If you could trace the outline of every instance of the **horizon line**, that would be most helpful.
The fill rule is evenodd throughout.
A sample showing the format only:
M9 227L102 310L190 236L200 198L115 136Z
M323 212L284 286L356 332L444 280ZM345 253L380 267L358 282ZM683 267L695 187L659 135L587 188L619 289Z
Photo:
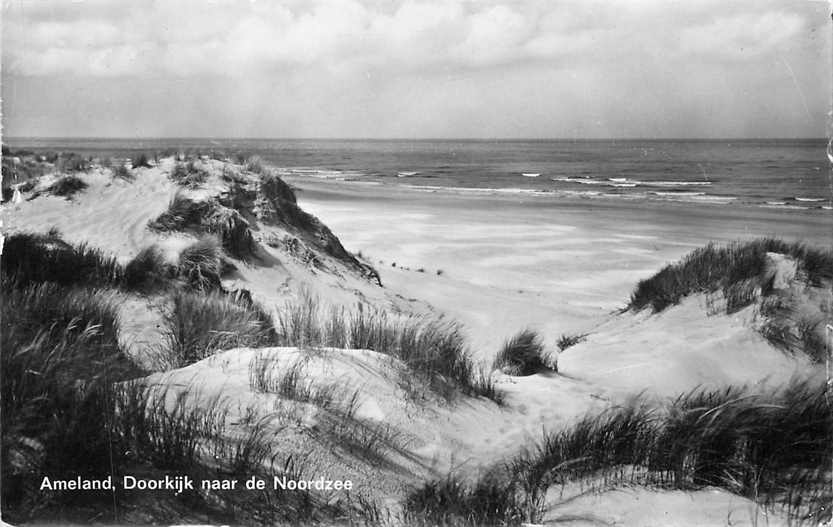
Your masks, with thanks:
M423 141L456 141L483 142L498 141L502 142L567 141L745 141L826 140L831 139L825 136L761 137L607 137L454 137L353 137L321 136L300 137L216 136L49 136L23 135L19 136L3 135L2 140L89 140L243 140L266 141Z

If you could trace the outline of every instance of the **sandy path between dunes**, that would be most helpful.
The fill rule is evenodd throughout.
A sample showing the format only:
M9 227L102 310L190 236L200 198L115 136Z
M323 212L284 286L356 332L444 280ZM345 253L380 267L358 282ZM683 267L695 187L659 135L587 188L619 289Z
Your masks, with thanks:
M709 205L697 206L635 202L620 203L597 200L555 200L550 197L461 196L450 193L427 193L380 186L362 186L297 178L290 181L300 189L298 203L328 224L350 251L360 251L378 269L385 286L406 296L426 301L463 322L469 330L476 355L490 361L503 339L526 326L540 329L551 346L561 333L583 332L602 322L609 313L625 305L635 283L710 240L726 241L772 235L833 246L833 214L821 212L807 213Z

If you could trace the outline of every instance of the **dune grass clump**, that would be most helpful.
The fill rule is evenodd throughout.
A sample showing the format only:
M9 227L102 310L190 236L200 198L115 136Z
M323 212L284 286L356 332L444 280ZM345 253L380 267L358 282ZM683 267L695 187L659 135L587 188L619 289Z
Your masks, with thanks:
M123 280L125 287L131 290L150 291L162 287L175 272L172 266L166 262L162 249L155 244L144 248L132 259L125 265Z
M512 483L498 477L488 475L479 479L471 485L454 476L429 482L409 493L403 504L405 524L410 525L435 526L433 525L476 526L520 525L524 518L524 512L515 488Z
M83 244L71 245L62 240L57 230L46 234L19 233L6 237L1 264L3 276L14 278L21 286L32 283L53 282L63 285L83 285L97 287L116 286L123 280L124 271L116 258Z
M179 185L188 188L197 188L208 180L209 174L202 166L198 166L193 160L186 162L177 162L169 176L170 179Z
M574 334L570 335L566 334L562 334L559 338L556 344L558 348L562 352L571 347L577 344L586 340L587 334Z
M181 192L176 192L169 203L167 210L155 219L151 220L148 225L150 229L163 232L172 231L182 231L193 225L199 225L201 218L207 211L208 207L207 203L193 200L187 197Z
M506 341L494 361L493 368L498 369L503 369L508 375L527 376L549 369L552 361L544 346L543 339L536 331L529 329L524 329Z
M207 294L183 292L175 292L171 299L171 305L164 318L164 341L158 353L160 365L165 368L178 368L198 361L220 351L238 347L259 347L274 345L272 328L258 311L234 301L230 296L215 292Z
M50 192L58 196L70 198L79 192L85 190L89 185L79 177L74 175L65 175L52 184L49 188Z
M283 474L300 480L307 475L287 461L276 465L277 454L263 425L228 424L228 408L217 398L202 398L190 388L153 385L137 378L144 374L129 361L119 347L117 307L109 293L49 283L22 285L3 277L0 301L0 367L3 373L0 420L3 433L0 439L3 483L0 501L5 518L15 522L44 521L59 523L101 521L115 505L121 510L135 505L129 493L102 491L50 491L39 488L45 475L52 480L101 479L111 476L118 482L123 474L158 479L172 472L189 475L196 481L206 478L235 478L241 481L255 474L267 479ZM262 493L186 491L183 495L159 494L160 511L156 521L170 521L171 515L199 513L217 523L233 518L244 524L308 523L344 512L311 492L284 492L276 490Z
M368 349L396 357L433 388L448 395L452 386L458 387L466 393L499 399L491 376L478 372L470 356L461 328L454 322L430 318L394 316L382 310L371 308L362 304L352 311L336 308L324 309L319 299L308 292L303 292L298 299L287 301L277 315L278 345L304 347L333 347L353 349Z
M148 154L142 153L135 157L132 161L132 168L136 169L137 168L152 168L147 155Z
M523 521L540 522L544 511L544 499L549 488L571 482L582 482L584 486L646 485L663 488L689 490L719 487L757 502L760 506L783 510L799 523L811 518L814 523L829 520L831 515L828 505L833 496L829 483L830 467L833 460L833 417L826 399L826 385L820 381L796 379L771 393L763 394L739 388L716 390L696 390L680 396L666 408L654 408L638 402L585 417L566 430L547 434L540 444L519 454L507 463L501 477L505 485L513 487L523 505Z
M118 164L115 168L112 169L112 174L114 178L129 182L134 182L136 177L126 165L122 164Z
M220 205L216 200L198 201L187 198L184 194L177 192L172 199L167 210L155 219L150 221L148 226L153 230L165 232L170 231L183 231L190 230L200 233L208 233L218 236L222 242L223 248L232 255L245 260L254 253L256 246L248 221L236 210Z
M267 393L275 393L291 400L312 404L324 410L336 408L343 401L348 402L352 401L352 405L348 405L347 415L351 415L357 401L355 397L345 396L336 384L324 384L309 380L305 370L307 363L303 360L299 360L279 370L277 360L268 357L256 356L249 364L250 387L258 392Z
M228 253L241 259L245 259L254 254L256 246L248 221L237 210L217 205L211 208L209 214L203 218L202 224L204 231L219 236L222 241L223 247Z
M0 331L0 356L2 360L2 435L3 509L5 514L12 506L26 511L44 496L36 487L43 477L102 475L110 465L108 437L102 424L110 401L109 390L113 383L140 374L139 370L128 360L119 347L117 310L112 299L100 292L63 287L53 283L22 285L4 278L2 282L2 327Z
M184 248L180 254L177 269L178 276L184 278L189 287L197 291L208 291L221 289L221 276L223 267L221 246L215 238L206 236Z
M771 286L763 282L768 252L784 254L796 260L808 283L818 285L833 279L833 251L813 248L797 242L787 242L772 238L762 238L747 242L737 242L724 246L718 246L712 243L689 254L679 262L666 267L650 278L639 282L628 303L628 309L638 311L650 306L654 312L659 312L670 306L678 303L686 296L696 293L705 293L723 290L729 301L728 309L736 311L753 302L757 297L753 290L757 289L765 293Z

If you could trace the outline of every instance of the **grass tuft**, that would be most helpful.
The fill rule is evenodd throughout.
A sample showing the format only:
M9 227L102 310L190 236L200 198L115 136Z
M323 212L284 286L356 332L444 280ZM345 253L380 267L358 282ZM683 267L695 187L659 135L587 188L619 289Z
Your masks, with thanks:
M558 348L562 352L571 347L577 344L586 340L587 334L574 334L572 335L562 334L559 338L556 344Z
M456 525L465 526L520 525L524 517L523 505L512 482L490 475L479 478L473 485L468 484L457 477L451 475L446 478L429 482L411 492L406 498L403 506L405 523L409 525Z
M132 168L136 169L137 168L150 168L151 166L147 154L142 153L132 160Z
M222 252L219 242L211 236L206 236L184 248L180 254L177 269L177 274L186 280L187 284L196 291L208 291L221 289L222 257Z
M120 164L113 168L112 171L113 177L119 179L129 182L134 181L136 177L126 165Z
M278 314L278 336L280 345L303 347L317 346L356 349L367 349L393 356L404 362L423 382L427 382L431 388L450 395L450 388L456 386L469 394L495 397L496 392L490 376L479 375L470 356L461 328L456 323L440 319L395 316L383 311L360 304L355 311L322 307L318 298L304 291L297 300L287 301Z
M209 174L202 166L198 166L193 160L186 163L181 162L177 162L169 176L170 179L179 185L189 188L196 188L205 183L209 176Z
M494 368L504 370L508 375L525 376L534 374L544 370L550 369L551 361L549 354L545 352L543 340L536 331L529 329L524 329L504 343L503 347L494 360Z
M164 342L158 354L159 366L165 368L179 368L198 361L219 351L240 347L260 347L274 344L274 330L258 311L249 306L236 301L231 296L218 293L200 294L184 292L176 292L172 298L170 307L164 318Z
M88 184L79 177L74 175L65 175L59 179L49 187L49 191L58 196L70 198L74 196L75 194L84 190L88 187Z
M172 199L167 210L155 219L149 222L149 228L158 231L182 231L191 230L197 233L208 233L216 235L222 240L223 248L232 255L242 259L246 258L254 253L256 246L248 221L236 210L220 205L216 200L198 201L187 198L182 192L177 192Z
M162 250L156 245L151 245L141 250L124 268L124 286L131 290L151 291L159 288L165 284L167 278L171 276L174 271L171 266L166 261Z

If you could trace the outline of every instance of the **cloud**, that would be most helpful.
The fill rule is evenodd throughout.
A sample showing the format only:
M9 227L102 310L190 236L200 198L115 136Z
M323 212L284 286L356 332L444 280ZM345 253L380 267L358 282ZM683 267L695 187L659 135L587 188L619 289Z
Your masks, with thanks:
M5 130L14 135L172 135L426 137L823 136L830 89L828 10L824 3L787 0L676 0L186 0L131 2L113 0L4 0L2 41L3 115Z
M739 15L722 18L703 24L683 29L680 33L680 50L701 56L728 59L744 59L764 54L779 48L799 34L805 28L805 21L800 15L787 12L763 12L763 13Z
M3 67L16 75L128 76L133 75L239 75L252 72L314 67L336 70L382 67L410 70L429 67L479 68L526 61L605 60L642 49L656 49L672 58L676 54L730 58L764 53L790 39L806 25L801 14L786 13L752 2L725 17L712 13L713 3L695 2L700 8L644 2L553 2L537 1L471 2L460 0L403 0L396 3L362 2L357 0L256 2L250 0L180 1L127 4L88 0L80 2L9 2L4 4Z

